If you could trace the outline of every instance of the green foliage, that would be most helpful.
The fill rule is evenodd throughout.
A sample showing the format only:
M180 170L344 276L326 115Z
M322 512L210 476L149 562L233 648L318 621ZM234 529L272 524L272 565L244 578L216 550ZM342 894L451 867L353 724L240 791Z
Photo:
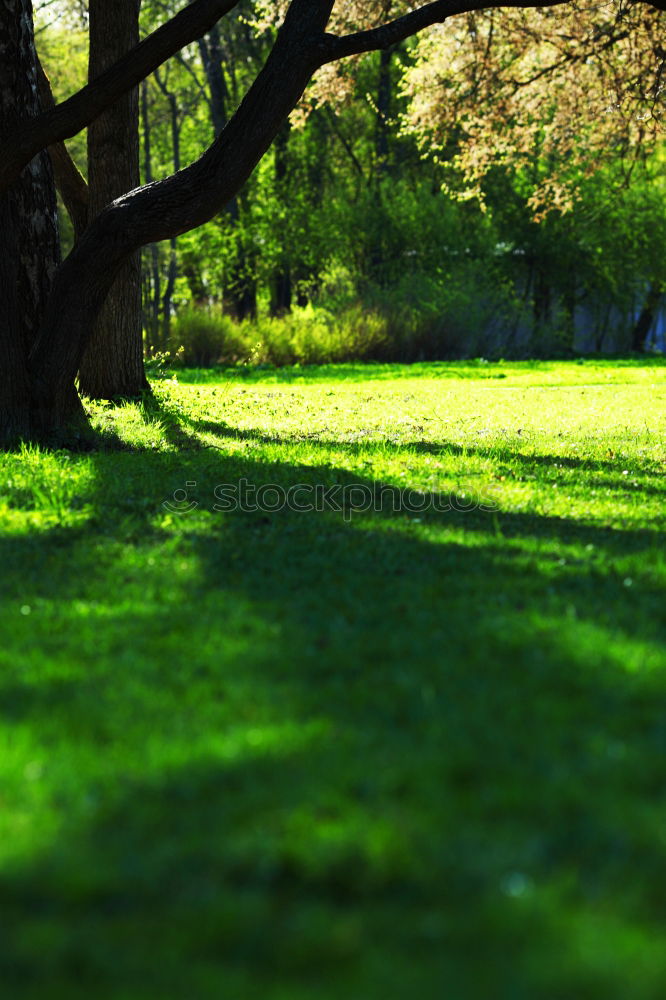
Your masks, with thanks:
M387 341L386 325L381 316L361 308L350 308L336 318L322 310L276 318L266 318L254 323L244 325L246 339L257 338L257 359L263 362L276 365L333 363L350 359L361 360L377 358Z
M566 331L567 318L562 314L567 307L603 311L615 310L631 315L642 306L647 288L651 283L663 284L666 279L666 218L662 161L664 156L661 150L648 163L635 165L630 181L624 178L625 165L621 162L579 181L577 199L571 211L564 214L552 212L536 222L528 208L528 200L535 183L523 174L496 170L486 180L486 191L498 239L513 252L513 258L507 257L506 275L515 283L526 283L533 305L537 307L535 285L541 284L549 300L549 315L535 325L532 350L551 349L559 334ZM629 327L619 339L619 348L630 349Z
M454 126L435 149L423 150L406 126L408 106L403 84L420 46L413 40L391 51L386 80L381 78L381 58L377 52L340 68L340 99L331 105L337 88L329 81L315 82L304 100L310 113L297 112L241 192L218 218L178 239L175 245L144 251L144 303L149 349L175 351L181 338L189 364L239 363L261 345L259 358L269 364L314 363L364 359L407 360L484 355L490 357L571 356L575 348L624 352L630 349L633 323L651 286L665 286L666 226L663 147L643 159L635 151L613 146L594 172L586 173L575 158L567 168L574 208L562 215L557 206L569 204L554 197L535 220L534 198L563 167L536 142L529 157L504 157L504 165L485 172L483 209L477 202L456 200L469 185L453 165L462 133ZM150 165L142 153L142 170L159 179L174 170L174 121L182 166L200 156L214 136L211 95L199 44L191 45L146 83L143 134L150 133ZM219 22L219 55L225 115L230 113L261 66L270 34L254 31L252 3ZM70 12L69 22L54 21L40 36L40 50L61 99L85 78L85 33L71 30L77 6L69 3L57 7ZM142 31L149 32L178 6L170 1L142 5ZM257 327L232 328L222 316L245 317L259 315ZM71 148L78 163L85 163L85 150L79 139ZM292 306L294 317L267 321L266 313L286 313ZM176 328L166 334L174 311L178 316ZM193 307L218 318L204 321ZM63 216L65 245L72 235Z
M212 363L231 365L248 362L275 365L330 363L350 359L362 360L379 356L389 348L386 321L376 313L361 309L349 308L337 319L323 310L310 310L275 318L266 316L255 321L235 322L217 310L193 309L182 311L174 325L170 349L173 362L187 366L204 367Z
M212 364L234 365L252 363L280 366L328 364L349 361L412 361L448 358L462 358L480 354L499 357L508 352L502 324L508 320L513 303L509 295L503 300L498 293L494 300L484 299L480 289L481 279L477 266L466 267L468 277L464 284L444 286L422 275L411 275L393 289L366 288L365 302L350 302L334 312L320 307L300 310L278 317L265 316L239 323L215 309L188 309L181 311L173 325L168 354L174 364L192 367L205 367Z
M487 283L488 271L476 261L463 258L454 265L445 280L418 272L405 274L395 285L387 288L367 288L366 295L367 301L385 317L387 328L381 359L388 361L432 360L480 356L500 357L509 354L507 330L516 308L511 288L503 283L501 274L490 290Z
M204 367L216 363L233 364L247 357L243 340L232 320L217 310L207 310L191 308L183 310L173 324L170 342L168 348L173 359L187 365Z
M663 941L663 766L665 677L664 364L486 364L478 361L454 365L378 366L198 373L199 384L156 384L156 402L93 408L107 450L82 454L35 450L1 456L0 753L0 970L11 1000L246 998L250 1000L409 1000L450 995L461 1000L513 997L660 1000L666 975ZM491 496L498 510L349 511L215 511L215 486L243 480L254 486L383 486L390 501L405 489L468 506L470 494ZM174 492L185 489L197 507L191 510Z

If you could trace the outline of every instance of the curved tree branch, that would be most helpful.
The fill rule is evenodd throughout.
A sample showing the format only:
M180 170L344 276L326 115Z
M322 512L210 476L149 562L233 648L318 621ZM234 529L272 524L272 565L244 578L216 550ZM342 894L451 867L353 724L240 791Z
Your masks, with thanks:
M90 337L90 330L123 260L145 244L168 239L198 227L219 213L241 188L272 143L285 119L297 104L314 72L324 62L324 34L334 0L293 0L267 61L241 104L212 146L193 164L162 181L140 187L110 204L90 225L57 273L41 331L30 357L30 370L35 388L37 411L47 423L66 396Z
M435 24L440 23L457 14L499 8L522 8L564 6L569 0L434 0L394 20L370 29L342 36L327 34L326 38L328 51L327 62L372 51L388 48ZM660 10L666 10L666 0L634 0Z
M210 30L213 25L237 5L240 0L193 0L184 9L146 38L106 71L66 101L34 118L24 120L0 137L3 155L0 165L0 192L10 186L30 160L43 148L73 136L184 46L196 40Z

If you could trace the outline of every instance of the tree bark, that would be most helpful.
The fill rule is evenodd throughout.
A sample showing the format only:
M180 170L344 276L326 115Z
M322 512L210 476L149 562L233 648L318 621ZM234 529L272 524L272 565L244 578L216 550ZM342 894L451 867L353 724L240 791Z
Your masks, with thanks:
M158 348L160 343L160 315L161 293L160 256L158 244L152 243L149 248L150 264L145 278L144 293L144 299L145 303L144 312L148 337L148 346L151 353L155 352ZM144 80L141 87L141 115L143 122L143 138L144 180L147 185L153 182L152 153L152 133L149 103L148 98L148 82Z
M31 387L28 369L28 356L42 322L53 279L60 257L54 180L48 155L44 152L33 159L13 185L0 196L0 440L8 441L27 436L30 432ZM31 0L4 0L0 5L0 131L14 126L19 108L22 114L38 115L40 111L36 72L37 62L35 50ZM71 394L63 394L63 404L67 397L72 402Z
M143 362L140 253L131 254L120 266L115 280L94 326L94 331L79 369L79 387L82 394L95 399L107 399L137 397L148 387ZM140 184L138 89L135 88L93 122L88 131L89 210L91 220L110 203ZM138 43L139 33L138 23L140 0L125 0L121 3L108 4L107 0L91 0L89 9L90 41L89 76L91 82Z

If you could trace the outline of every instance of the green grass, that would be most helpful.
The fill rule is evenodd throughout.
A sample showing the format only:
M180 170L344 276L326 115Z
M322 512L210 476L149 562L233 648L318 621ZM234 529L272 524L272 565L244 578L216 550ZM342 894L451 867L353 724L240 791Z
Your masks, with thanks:
M666 550L666 364L577 363L354 366L219 373L190 371L156 385L155 403L93 408L103 450L79 455L30 449L2 456L0 559L0 985L11 1000L194 1000L223 997L241 1000L658 1000L666 980L666 799ZM215 487L243 480L252 485L384 487L383 510L215 511ZM419 492L426 510L401 510L407 490ZM188 483L189 513L174 494ZM462 511L472 497L490 509Z

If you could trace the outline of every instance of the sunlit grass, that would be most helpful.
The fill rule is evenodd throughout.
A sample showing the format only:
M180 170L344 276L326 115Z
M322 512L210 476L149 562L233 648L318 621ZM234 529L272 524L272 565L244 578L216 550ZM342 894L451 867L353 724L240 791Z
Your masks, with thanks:
M1 457L0 758L0 978L10 997L218 998L366 1000L421 997L658 1000L666 980L662 884L666 875L664 780L666 666L665 555L666 366L587 363L343 366L312 370L191 372L155 384L156 400L119 407L91 406L102 449L80 454L27 449ZM388 501L381 510L215 510L217 487L385 487ZM423 511L404 507L405 490L425 498Z

